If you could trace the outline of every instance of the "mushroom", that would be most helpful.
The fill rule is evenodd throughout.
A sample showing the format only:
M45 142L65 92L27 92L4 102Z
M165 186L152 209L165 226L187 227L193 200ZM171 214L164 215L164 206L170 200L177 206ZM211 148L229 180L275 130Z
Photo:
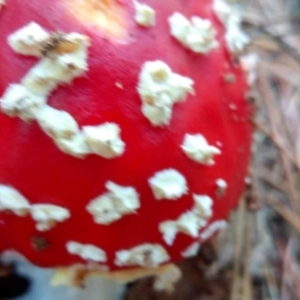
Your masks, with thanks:
M156 275L160 278L175 278L162 275L171 270L177 274L172 264L195 252L201 234L217 221L226 219L230 211L234 209L243 190L249 160L252 126L249 120L252 111L245 99L247 84L242 70L231 58L225 37L227 30L214 11L212 0L197 1L115 0L61 0L26 2L19 0L8 0L0 15L0 59L1 65L0 88L0 252L13 248L35 265L47 268L61 268L54 279L55 283L67 282L77 284L90 273L126 282L143 276ZM220 178L226 183L226 190L220 199L216 197L216 183ZM233 82L223 81L227 73L235 77ZM35 245L37 235L46 247ZM228 103L236 105L235 111L228 109Z

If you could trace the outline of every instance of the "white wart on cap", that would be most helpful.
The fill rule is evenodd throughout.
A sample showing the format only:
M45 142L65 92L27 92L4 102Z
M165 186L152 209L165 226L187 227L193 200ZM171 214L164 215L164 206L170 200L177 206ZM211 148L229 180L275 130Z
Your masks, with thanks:
M164 200L162 199L171 200L177 200L189 191L188 190L187 183L185 177L175 169L168 169L156 173L153 177L149 179L149 184L152 190L156 200Z
M59 206L48 204L36 204L31 206L30 213L33 220L36 221L36 229L40 231L47 231L51 229L56 226L57 223L60 223L65 221L70 218L71 215L68 209Z
M156 19L156 14L153 8L148 5L141 3L137 1L134 1L135 15L135 20L140 26L147 27L151 27L155 25Z
M140 202L138 193L134 188L121 186L110 181L105 184L108 191L102 195L93 200L88 204L86 208L88 212L92 215L95 223L104 225L108 225L120 219L124 216L130 214L134 214L140 206Z
M210 197L203 195L194 195L194 206L191 210L186 212L179 216L179 218L175 220L168 220L163 222L159 224L159 230L162 234L165 241L167 245L173 245L175 239L178 233L182 233L194 238L198 237L199 230L205 226L210 218L212 217L213 213L212 207L213 201Z
M184 153L191 159L199 163L201 163L207 165L211 165L215 164L213 159L215 155L217 155L221 154L221 151L217 148L208 144L208 143L204 136L200 134L186 134L183 143L181 147Z
M66 245L66 246L68 253L79 256L80 257L84 260L99 262L106 262L107 260L107 256L105 252L105 251L100 248L90 244L82 244L78 242L73 241L69 241Z
M196 53L203 53L205 54L218 47L218 43L215 36L216 32L210 20L203 19L194 15L190 20L180 13L176 12L169 18L169 23L172 36L176 38L183 46L191 50Z
M4 185L0 185L0 212L3 211L9 211L19 216L24 216L28 214L30 210L30 204L28 200L24 197L15 189L9 186Z
M194 92L193 86L194 82L191 78L186 77L173 72L167 64L159 60L157 61L152 61L146 62L143 66L139 77L138 90L142 103L142 114L150 121L153 126L165 126L170 124L173 111L173 106L175 103L184 101L188 94L193 94Z
M129 250L122 250L117 252L116 255L115 264L118 266L133 266L137 265L143 267L154 268L158 266L163 263L167 262L170 258L167 252L161 245L157 244L144 244L133 248Z

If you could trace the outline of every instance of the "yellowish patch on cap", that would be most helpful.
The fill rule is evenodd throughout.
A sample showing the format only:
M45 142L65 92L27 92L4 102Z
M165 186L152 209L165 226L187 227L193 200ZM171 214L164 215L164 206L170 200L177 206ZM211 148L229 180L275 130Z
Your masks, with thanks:
M105 34L114 38L121 39L126 37L127 31L127 19L126 8L125 4L123 4L116 0L65 0L67 5L67 9L74 15L75 15L77 19L85 24L89 24L98 27L103 30Z

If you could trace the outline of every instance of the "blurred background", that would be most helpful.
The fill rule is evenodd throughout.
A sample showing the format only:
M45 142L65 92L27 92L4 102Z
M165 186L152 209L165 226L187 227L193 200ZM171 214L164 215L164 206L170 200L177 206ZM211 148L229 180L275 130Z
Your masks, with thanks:
M249 71L248 80L252 87L246 98L253 103L255 110L253 120L256 130L253 140L252 158L246 192L237 211L231 215L228 227L217 237L202 247L197 257L182 262L180 266L184 274L183 279L176 285L174 294L158 293L153 291L151 278L139 281L128 286L124 299L131 300L296 300L300 298L300 137L300 0L243 0L238 1L229 1L241 14L244 29L250 37L250 42L241 56L241 62ZM38 296L25 296L25 298L12 298L29 288L32 292L38 288L37 284L31 285L26 277L15 275L11 266L0 266L0 299L25 299L43 300ZM22 274L22 265L19 265L19 274Z

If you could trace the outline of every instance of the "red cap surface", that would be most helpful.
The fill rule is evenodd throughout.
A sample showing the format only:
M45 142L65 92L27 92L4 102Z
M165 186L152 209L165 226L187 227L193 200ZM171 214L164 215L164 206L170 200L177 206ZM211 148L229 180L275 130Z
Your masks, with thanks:
M177 261L188 255L187 251L213 223L224 220L236 206L243 190L249 160L252 127L249 121L251 110L245 98L247 86L243 72L232 60L226 41L226 29L216 16L211 0L172 1L144 0L138 3L129 0L117 1L83 1L84 5L74 0L54 0L32 1L8 0L0 15L0 61L1 65L0 88L0 185L0 250L16 249L35 264L46 267L67 266L79 262L94 261L114 269L135 266L154 267L162 263ZM53 63L54 68L60 61L65 62L76 57L83 63L86 55L86 64L71 79L57 78L47 94L36 90L26 80L39 68L38 63ZM27 102L17 102L19 106L9 107L22 92L28 97L39 97L39 105L29 117L21 112ZM36 51L23 50L25 33L16 34L33 22L37 25L29 38ZM86 148L79 156L63 145L79 136ZM67 113L62 117L45 113L45 107ZM80 34L75 38L83 43L73 46L72 33ZM42 41L36 42L34 34L39 30ZM70 125L74 130L64 132L65 124ZM11 95L8 88L21 88Z

